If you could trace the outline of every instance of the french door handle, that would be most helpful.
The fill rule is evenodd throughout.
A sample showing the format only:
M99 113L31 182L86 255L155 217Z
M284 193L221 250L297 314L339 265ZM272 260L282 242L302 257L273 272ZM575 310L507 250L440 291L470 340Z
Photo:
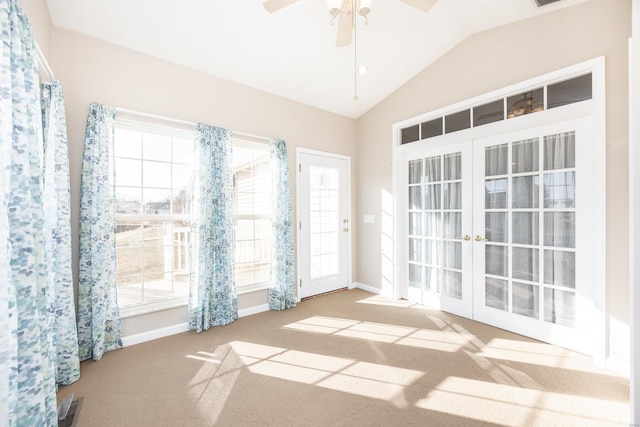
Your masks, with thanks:
M465 235L461 237L456 237L456 239L468 241L472 238L467 234L468 235Z
M480 235L476 235L475 237L475 241L480 242L486 242L490 240L487 238L481 237Z

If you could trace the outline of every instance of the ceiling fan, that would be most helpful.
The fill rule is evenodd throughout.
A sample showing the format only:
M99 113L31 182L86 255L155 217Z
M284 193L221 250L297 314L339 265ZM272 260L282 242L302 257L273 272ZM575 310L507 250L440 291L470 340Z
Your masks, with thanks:
M362 15L366 21L371 5L371 0L327 0L329 8L329 13L332 19L332 25L338 18L338 29L336 41L336 47L348 46L352 40L356 14ZM263 5L268 12L273 13L290 5L299 0L264 0ZM429 11L435 4L439 0L400 0L403 2L425 12Z

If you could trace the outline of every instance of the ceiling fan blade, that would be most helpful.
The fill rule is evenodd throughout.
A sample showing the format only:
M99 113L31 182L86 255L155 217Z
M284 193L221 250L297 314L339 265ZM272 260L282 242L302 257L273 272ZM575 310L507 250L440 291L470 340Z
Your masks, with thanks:
M263 6L268 12L273 13L292 4L296 2L298 0L267 0L263 2Z
M401 0L407 4L412 6L425 12L427 12L436 4L438 0Z
M339 18L338 25L336 41L336 47L343 47L348 45L351 43L353 34L353 0L346 0L346 3L341 14Z

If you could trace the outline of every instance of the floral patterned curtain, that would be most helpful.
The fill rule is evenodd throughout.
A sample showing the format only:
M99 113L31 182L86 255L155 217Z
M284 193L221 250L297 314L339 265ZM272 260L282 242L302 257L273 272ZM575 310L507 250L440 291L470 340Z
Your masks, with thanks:
M115 211L113 148L113 122L115 115L115 108L92 102L88 115L85 138L81 179L79 265L78 329L80 360L93 359L99 361L105 352L122 347L121 334L116 282Z
M271 139L269 143L272 167L273 185L273 241L271 281L269 291L269 306L271 310L282 310L296 306L295 270L293 224L292 204L287 149L284 141Z
M189 303L189 329L200 332L216 325L227 325L238 318L237 297L235 287L234 264L233 182L231 155L232 134L229 130L197 123L195 133L196 157L194 188L192 255L191 284Z
M51 303L53 308L50 318L56 357L56 385L67 385L79 379L80 373L72 271L69 163L63 91L59 82L55 80L51 83L41 84L44 149L44 223L46 252L48 259L46 264L49 269L47 276L49 280L48 287L53 290Z
M17 0L0 0L0 157L0 421L6 426L57 426L55 371L55 354L52 350L53 332L49 326L53 290L47 287L43 194L43 158L42 119L34 37L30 24Z

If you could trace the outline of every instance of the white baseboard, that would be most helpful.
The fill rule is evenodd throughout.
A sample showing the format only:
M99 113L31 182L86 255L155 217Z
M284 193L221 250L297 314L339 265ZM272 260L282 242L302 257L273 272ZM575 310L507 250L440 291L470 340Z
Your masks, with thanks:
M350 287L350 289L357 288L361 289L374 294L379 295L381 294L381 289L368 285L358 282L353 282Z
M187 322L166 327L157 329L156 329L141 333L123 337L122 339L123 347L126 347L157 339L188 331L190 330ZM238 311L238 317L244 317L270 310L268 304L263 304L261 305L255 306L243 309Z
M267 304L263 304L261 305L255 306L239 310L238 313L239 317L244 317L264 312L269 311L269 305Z
M149 331L133 335L127 336L122 338L123 346L126 347L157 339L180 333L185 332L189 330L188 323L189 322L185 322L167 327L156 329Z

